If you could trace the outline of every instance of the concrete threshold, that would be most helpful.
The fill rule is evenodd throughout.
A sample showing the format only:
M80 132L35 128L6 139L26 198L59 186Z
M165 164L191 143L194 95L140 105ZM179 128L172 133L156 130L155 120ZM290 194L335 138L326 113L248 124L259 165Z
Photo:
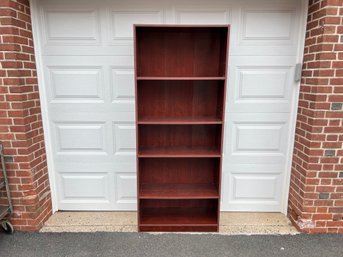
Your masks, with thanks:
M50 218L39 232L137 232L137 212L57 212L50 217ZM222 212L220 220L220 229L219 234L230 235L254 235L259 234L264 235L277 234L281 235L288 234L298 234L297 230L292 225L286 216L280 213L254 213Z

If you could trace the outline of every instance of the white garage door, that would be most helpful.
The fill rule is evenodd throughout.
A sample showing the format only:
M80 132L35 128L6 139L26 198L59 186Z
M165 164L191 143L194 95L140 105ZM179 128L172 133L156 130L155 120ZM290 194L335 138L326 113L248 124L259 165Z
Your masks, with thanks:
M51 157L50 168L54 175L57 208L61 210L136 210L136 195L134 85L132 24L138 23L177 24L231 24L229 68L222 188L222 210L243 211L283 211L288 190L289 163L292 146L293 115L298 87L294 79L295 66L301 51L304 10L298 0L252 0L248 1L200 0L187 1L181 0L127 0L123 1L109 0L39 0L33 2L37 55L41 61L40 69L42 104L48 118L45 127Z

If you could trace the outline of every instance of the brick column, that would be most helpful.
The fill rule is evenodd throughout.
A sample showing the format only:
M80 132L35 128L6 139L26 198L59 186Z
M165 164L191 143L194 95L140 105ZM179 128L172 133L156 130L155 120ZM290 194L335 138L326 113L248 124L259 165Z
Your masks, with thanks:
M34 231L39 229L43 223L51 214L51 202L44 141L35 62L31 25L30 9L28 0L0 0L0 59L1 63L0 76L0 139L4 144L10 185L14 206L14 214L12 221L17 229Z
M343 134L343 113L342 109L343 95L343 0L310 0L306 36L305 51L299 103L293 160L289 201L289 216L294 224L302 231L311 233L326 232L343 232L343 152L342 148Z

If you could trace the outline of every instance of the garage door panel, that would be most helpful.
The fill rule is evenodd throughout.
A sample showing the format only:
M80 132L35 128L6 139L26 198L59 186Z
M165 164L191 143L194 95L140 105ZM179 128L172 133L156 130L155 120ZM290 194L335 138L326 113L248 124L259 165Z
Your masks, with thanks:
M225 151L225 160L232 164L238 163L243 164L254 164L268 163L270 164L285 163L286 148L288 140L288 115L268 114L259 115L243 114L227 114L225 133L226 138Z
M230 191L229 196L228 202L223 205L227 205L229 210L236 211L255 211L262 207L266 211L280 211L280 196L281 192L278 188L282 187L281 180L282 182L282 177L278 174L240 174L230 173L229 178L229 184L228 186Z
M74 120L73 122L69 121L63 121L55 122L52 127L52 136L55 142L54 146L56 158L56 161L75 161L82 162L87 158L91 158L95 162L111 161L120 163L131 162L135 162L136 147L135 126L134 122L122 122L114 121L106 123L104 122L89 122L81 121L77 122Z
M50 101L56 102L60 101L85 100L89 102L95 100L95 102L103 101L103 95L102 80L103 76L102 72L101 67L89 67L80 69L74 68L54 68L50 69L50 73L52 90L52 100ZM79 84L82 84L82 92L79 88Z
M103 67L99 66L66 66L51 66L46 69L46 83L51 86L47 88L48 98L50 103L80 103L84 102L89 103L102 103L105 101L104 96L104 74ZM79 87L81 83L83 87Z
M97 210L135 210L137 205L136 178L135 169L131 172L122 172L110 173L95 171L97 172L88 172L84 170L81 172L59 172L60 176L60 182L63 186L59 192L60 206L63 208L70 210L86 210L93 209L95 204L97 206Z
M108 173L103 173L98 172L94 173L83 174L79 173L61 173L61 179L63 180L64 190L63 194L63 199L78 199L87 198L98 199L101 201L108 201L107 196L108 198Z
M175 11L176 19L176 23L179 24L228 24L230 19L230 11L224 7L223 8L217 9L199 9L195 8L189 9L176 9Z
M230 211L279 211L281 207L280 198L283 192L284 166L280 165L230 165L222 167L224 171L222 181L225 193L221 203L223 209Z
M258 113L254 114L234 113L226 113L226 119L225 136L227 141L231 143L225 143L225 153L223 163L223 176L222 183L223 193L222 208L229 211L279 211L282 203L281 199L283 194L287 148L289 138L288 126L289 118L289 114L277 113Z
M82 15L80 15L79 21L69 26L70 30L75 27L84 25L73 34L67 31L61 33L68 33L72 36L84 31L90 21L96 20L92 23L100 24L101 38L101 47L86 48L85 44L93 44L89 40L92 36L76 41L77 47L72 47L73 40L55 40L43 47L47 54L52 54L85 55L120 55L124 54L133 55L131 24L167 23L172 24L218 24L229 23L233 24L231 34L231 55L281 55L295 55L297 51L296 41L299 28L299 3L295 1L264 2L248 1L238 4L234 1L228 2L217 1L216 5L206 2L197 2L196 8L193 3L188 6L184 1L174 1L175 9L170 9L170 4L157 1L145 2L145 6L141 6L139 1L132 1L136 3L131 6L129 2L122 4L118 2L106 3L106 7L98 10L99 4L89 3L83 3L85 13L95 13L95 18L90 18L82 24ZM77 18L78 8L72 7L56 13L63 15L73 14L73 8ZM49 30L60 31L64 26L58 23L60 19L55 19L55 26ZM44 17L46 13L53 10L49 3L40 13ZM49 33L46 28L42 33L44 38ZM62 44L67 47L60 48L56 42ZM120 51L112 45L123 47ZM91 29L86 31L91 34ZM74 4L68 3L69 7ZM84 47L83 51L79 46Z
M95 163L97 162L79 163L74 160L65 165L66 161L60 162L59 166L57 162L56 170L59 170L59 181L62 186L59 191L60 206L65 209L72 210L86 210L93 209L96 205L98 210L135 210L137 205L136 178L136 166L129 163L120 165L117 161Z
M229 68L229 77L228 92L232 97L227 102L227 107L226 111L231 112L244 112L249 113L253 112L270 113L282 112L289 113L292 100L292 93L295 86L294 77L294 67L295 63L294 58L288 57L231 57L233 63Z
M113 124L114 146L114 154L118 156L127 156L127 155L135 157L136 153L136 131L135 124L133 123L124 123L114 122Z
M165 15L163 9L155 9L141 10L137 10L121 10L111 11L110 16L111 14L111 35L112 43L117 44L128 44L132 43L133 37L133 24L163 24L165 20Z
M257 56L277 56L284 55L282 56L296 55L297 51L297 39L299 28L300 9L299 2L295 1L282 1L282 4L278 1L268 1L264 2L260 1L246 1L237 5L232 14L232 23L237 26L232 26L232 32L230 55Z
M36 51L42 55L44 79L49 120L49 132L53 153L53 168L56 175L58 198L58 208L62 210L136 210L136 151L134 93L134 73L133 24L231 24L229 67L224 143L222 201L221 210L238 211L280 211L286 165L287 147L290 135L289 126L290 113L294 103L292 99L295 90L294 73L299 40L300 0L255 1L221 0L208 1L204 0L190 1L178 0L148 1L132 0L123 1L91 0L38 0L39 37L41 48Z
M74 45L79 44L86 45L99 45L100 41L100 27L99 10L95 9L79 10L81 9L70 10L72 9L58 10L45 10L43 14L43 18L44 30L42 30L43 35L46 40L45 44L54 45L58 44L65 45Z
M49 64L46 68L46 84L50 86L47 89L48 99L53 112L54 108L58 112L68 109L73 110L76 114L80 109L80 112L101 112L104 108L111 112L134 112L134 74L132 62L128 61L128 57L119 57L119 61L115 58L106 57L103 62L99 58L86 57L83 61L82 65L77 57L60 57L58 58L51 58ZM84 65L88 63L93 65Z
M113 175L105 172L83 172L65 173L61 170L59 173L58 181L60 185L64 185L59 190L60 207L71 210L86 210L95 204L98 206L99 210L108 210L112 208L112 203L111 194L112 196L111 184L110 182Z
M233 191L232 196L232 201L244 201L261 200L278 201L277 188L280 183L279 175L270 174L266 175L259 174L258 176L255 174L235 174L231 173L232 177L232 183L231 187ZM256 190L251 190L252 186Z
M56 135L56 140L58 144L57 154L70 153L79 153L79 154L87 152L89 154L107 154L106 139L105 123L96 123L55 123Z
M135 86L134 81L134 69L130 67L131 68L123 67L124 68L116 67L111 67L111 90L112 102L122 103L124 101L128 101L133 102L134 100L134 90Z
M116 181L115 204L115 208L119 210L136 210L137 204L137 189L136 191L137 186L136 173L132 172L133 173L116 173Z
M269 7L252 8L246 9L241 9L240 13L241 25L241 32L240 43L244 45L281 45L292 45L294 42L294 30L296 30L295 15L296 10L287 8L277 8L273 9Z

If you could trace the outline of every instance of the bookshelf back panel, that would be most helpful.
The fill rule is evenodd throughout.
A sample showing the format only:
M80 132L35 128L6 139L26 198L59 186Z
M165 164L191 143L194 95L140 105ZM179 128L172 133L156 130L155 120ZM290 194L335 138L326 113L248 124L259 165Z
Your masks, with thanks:
M200 199L184 200L149 200L143 199L145 200L140 200L140 205L143 210L146 209L162 208L160 209L176 208L198 209L210 210L208 211L216 210L218 207L218 200L216 199L208 199L202 200L204 199L198 200Z
M173 184L177 183L184 184L204 184L208 183L218 185L218 179L220 164L220 158L151 158L139 159L140 181L143 184Z
M138 93L137 97L138 111L138 119L151 118L179 118L206 117L222 119L223 109L222 111L223 101L224 81L164 81L160 80L154 81L150 80L138 81Z
M223 76L225 75L225 67L227 40L227 28L223 27L210 28L202 27L136 27L136 36L137 72L137 76L187 76L191 77Z
M139 131L139 151L147 148L149 149L153 148L157 150L159 148L168 150L168 148L175 149L179 148L192 150L192 148L217 149L218 150L220 149L221 139L221 125L139 125L138 129Z

